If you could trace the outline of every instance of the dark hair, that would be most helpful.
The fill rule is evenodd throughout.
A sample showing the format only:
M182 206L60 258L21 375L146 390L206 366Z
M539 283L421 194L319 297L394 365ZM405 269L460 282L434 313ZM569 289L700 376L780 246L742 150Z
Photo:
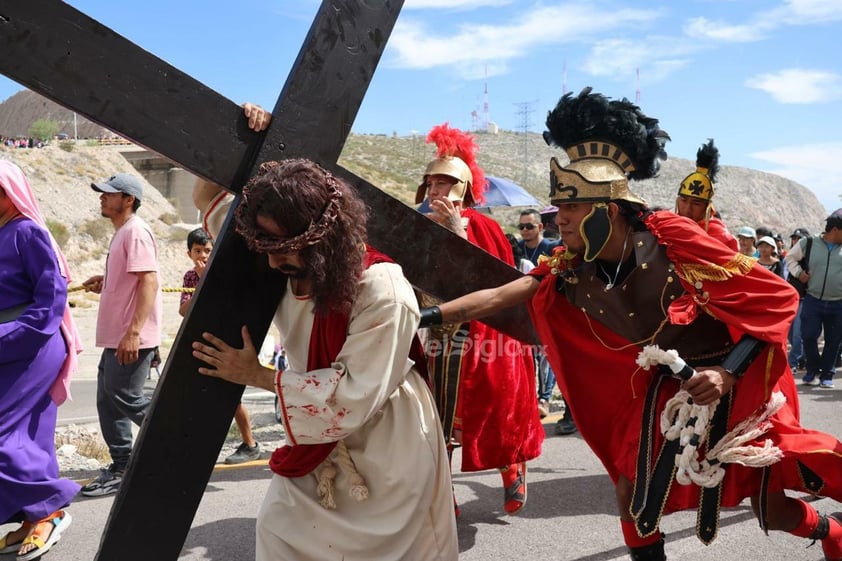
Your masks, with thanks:
M634 231L646 231L645 218L654 211L643 204L628 201L624 199L616 199L611 202L617 203L621 215L625 217L628 223Z
M368 208L349 184L340 178L333 176L316 163L305 159L289 159L276 162L268 162L261 165L261 171L244 187L243 200L237 212L237 229L247 240L255 234L268 239L257 226L258 215L270 219L287 231L286 240L302 236L310 238L298 252L305 265L312 283L311 292L317 314L332 311L349 312L358 292L367 237L366 226L369 213ZM279 246L285 240L278 240Z
M213 240L207 231L200 227L193 230L187 235L187 248L189 252L195 244L203 247L209 243L213 243Z
M124 193L121 193L122 196L125 197L133 196L134 198L132 209L132 212L135 213L137 212L141 205L141 201L138 197Z
M511 245L514 259L514 263L515 267L518 267L521 260L525 257L524 252L517 239L516 236L510 233L504 234Z
M834 227L837 228L842 229L842 214L838 214L835 212L826 219L825 233L830 232Z
M756 239L758 240L762 237L766 236L773 237L773 231L769 228L764 226L756 227Z
M527 216L534 216L539 223L541 222L541 214L537 210L530 208L520 212L520 217Z

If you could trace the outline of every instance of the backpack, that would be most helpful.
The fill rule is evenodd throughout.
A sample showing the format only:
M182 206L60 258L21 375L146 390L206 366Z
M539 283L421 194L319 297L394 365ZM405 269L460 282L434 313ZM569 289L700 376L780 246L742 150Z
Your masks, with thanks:
M787 276L787 280L798 292L800 297L803 297L806 293L807 285L799 280L795 275L790 274ZM800 267L805 271L810 271L808 266L812 242L812 237L808 237L806 243L805 254L803 258L798 262Z

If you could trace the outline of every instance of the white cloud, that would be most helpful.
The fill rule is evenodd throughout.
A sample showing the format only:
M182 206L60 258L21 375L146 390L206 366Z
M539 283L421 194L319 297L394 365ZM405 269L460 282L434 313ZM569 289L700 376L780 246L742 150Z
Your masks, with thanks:
M441 24L433 28L416 19L399 20L390 40L390 47L396 54L396 59L391 62L392 66L416 69L426 69L438 67L452 67L458 70L485 64L494 64L503 69L507 62L527 55L532 48L543 45L572 43L653 20L659 16L655 11L630 9L601 12L589 5L572 4L552 7L540 7L522 14L515 20L502 24L462 24L455 31L445 30Z
M715 21L702 17L692 18L687 21L684 27L685 34L693 38L726 43L741 43L758 41L765 38L773 31L783 26L821 24L842 20L842 3L838 0L787 0L782 4L770 10L755 14L748 22L741 24L732 24L722 21Z
M826 22L836 20L842 20L842 4L837 0L787 0L784 7L780 10L781 12L780 16L784 23L799 24Z
M749 24L737 25L732 25L719 21L713 21L703 17L689 19L683 29L684 33L692 38L706 40L733 43L753 42L762 39L766 33L775 27L774 22L760 21Z
M809 145L782 147L766 151L750 154L750 156L771 163L771 167L763 168L767 171L789 178L803 185L815 193L820 202L830 211L842 207L840 196L842 192L842 167L838 166L842 158L842 142L829 142Z
M607 40L596 43L584 61L582 70L594 76L616 77L617 80L623 80L634 74L636 69L640 67L642 75L647 82L656 82L692 62L685 55L695 50L697 46L678 43L673 38L651 37L645 41L618 39ZM670 53L671 59L657 59L665 53Z
M806 104L828 102L842 98L842 76L833 73L819 70L789 68L773 73L767 73L756 75L747 79L745 83L747 87L761 90L769 94L779 103L790 104Z

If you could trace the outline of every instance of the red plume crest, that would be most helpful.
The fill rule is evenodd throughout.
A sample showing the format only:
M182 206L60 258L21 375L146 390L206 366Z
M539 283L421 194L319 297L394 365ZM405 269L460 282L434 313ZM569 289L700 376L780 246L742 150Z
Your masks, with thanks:
M436 157L457 157L463 160L470 168L472 176L471 195L474 206L484 202L484 193L487 189L486 180L483 170L478 164L475 156L479 149L475 141L475 137L471 134L458 129L449 127L448 122L432 127L426 138L426 142L435 144L437 148Z

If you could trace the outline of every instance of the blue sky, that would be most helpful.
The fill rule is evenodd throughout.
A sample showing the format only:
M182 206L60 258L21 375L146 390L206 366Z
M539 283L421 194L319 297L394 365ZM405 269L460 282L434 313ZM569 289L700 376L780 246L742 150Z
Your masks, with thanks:
M720 147L720 163L760 169L792 178L814 191L829 211L842 206L842 57L842 0L710 0L652 1L407 0L352 130L358 133L421 134L445 120L460 128L472 128L474 110L483 121L484 85L488 87L489 119L504 129L520 130L526 120L530 131L543 132L543 119L562 93L590 86L610 97L636 99L638 84L643 112L658 119L674 140L666 147L671 155L693 160L697 147L709 137ZM140 2L89 0L67 0L72 5L238 103L249 100L272 108L318 8L316 0L147 0ZM0 76L0 99L6 99L21 87Z

